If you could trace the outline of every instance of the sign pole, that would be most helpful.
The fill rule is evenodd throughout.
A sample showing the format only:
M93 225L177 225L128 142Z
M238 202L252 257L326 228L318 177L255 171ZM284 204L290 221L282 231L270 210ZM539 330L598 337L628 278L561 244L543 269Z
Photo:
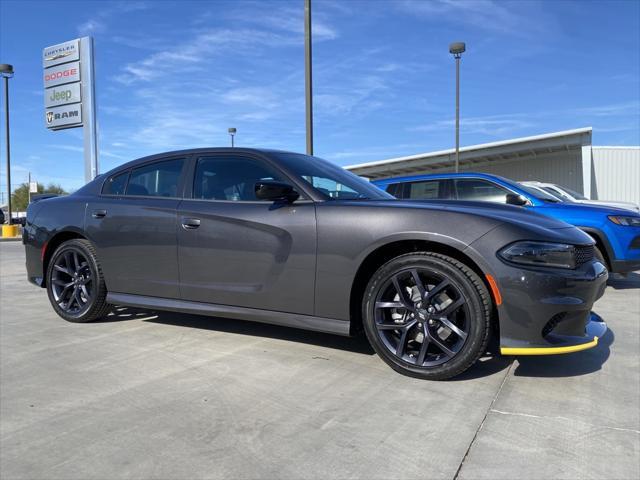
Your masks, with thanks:
M87 183L94 179L98 173L98 156L97 133L96 107L95 96L95 84L94 79L95 75L94 62L94 45L92 37L82 37L80 40L81 73L82 83L82 98L83 118L85 181Z

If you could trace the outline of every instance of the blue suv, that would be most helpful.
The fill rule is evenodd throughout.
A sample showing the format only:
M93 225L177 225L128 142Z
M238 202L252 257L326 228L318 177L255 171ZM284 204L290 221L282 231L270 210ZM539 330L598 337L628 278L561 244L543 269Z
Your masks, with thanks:
M598 206L564 202L553 196L536 188L520 184L514 181L495 175L465 172L456 174L441 174L423 175L386 179L372 182L379 187L400 199L485 201L505 203L533 209L538 212L564 221L580 228L592 236L596 242L598 255L612 272L625 273L640 269L640 214L628 210L605 206Z

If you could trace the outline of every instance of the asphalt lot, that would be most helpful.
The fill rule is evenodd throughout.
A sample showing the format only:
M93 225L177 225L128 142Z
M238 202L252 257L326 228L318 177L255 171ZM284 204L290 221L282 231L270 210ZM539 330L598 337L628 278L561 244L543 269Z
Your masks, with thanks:
M509 478L625 478L640 479L640 274L613 281L595 308L611 328L596 349L565 356L527 357L515 360L488 357L461 378L446 382L429 382L406 378L389 369L363 341L260 324L169 313L122 309L102 323L70 324L55 316L44 291L28 284L25 277L23 248L19 242L0 242L0 477L4 479L221 478L400 478Z

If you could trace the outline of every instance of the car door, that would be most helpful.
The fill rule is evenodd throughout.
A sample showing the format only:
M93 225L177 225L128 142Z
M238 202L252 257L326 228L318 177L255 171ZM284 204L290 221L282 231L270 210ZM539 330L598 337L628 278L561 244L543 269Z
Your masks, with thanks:
M261 201L256 198L254 188L257 181L270 179L292 183L275 165L263 158L246 154L211 153L194 158L190 181L185 190L185 198L179 206L178 251L182 298L185 300L303 314L313 314L316 259L316 216L314 202L303 197L292 203Z
M179 299L178 268L176 239L177 221L177 207L181 199L187 156L160 159L119 172L106 179L99 199L88 203L85 221L87 234L95 245L97 256L100 261L108 290L114 292Z

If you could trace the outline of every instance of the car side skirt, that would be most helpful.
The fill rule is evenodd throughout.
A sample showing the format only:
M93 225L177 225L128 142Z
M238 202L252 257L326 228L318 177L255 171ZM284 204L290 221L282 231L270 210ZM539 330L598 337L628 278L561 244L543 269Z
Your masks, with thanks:
M142 308L154 309L209 316L215 316L234 319L252 321L284 326L345 336L349 336L350 326L349 321L292 313L256 309L225 305L196 302L177 299L171 299L110 292L107 296L107 302L111 304Z

